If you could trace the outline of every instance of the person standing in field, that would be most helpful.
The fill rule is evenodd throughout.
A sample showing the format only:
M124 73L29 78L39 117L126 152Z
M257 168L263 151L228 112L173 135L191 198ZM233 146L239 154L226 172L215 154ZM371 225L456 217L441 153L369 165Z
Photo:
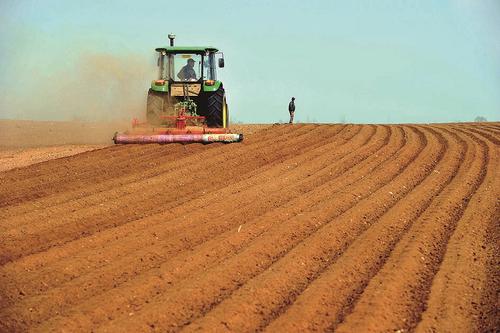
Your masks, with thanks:
M289 124L291 124L293 123L295 108L295 102L294 104L295 97L292 97L288 107L290 116Z

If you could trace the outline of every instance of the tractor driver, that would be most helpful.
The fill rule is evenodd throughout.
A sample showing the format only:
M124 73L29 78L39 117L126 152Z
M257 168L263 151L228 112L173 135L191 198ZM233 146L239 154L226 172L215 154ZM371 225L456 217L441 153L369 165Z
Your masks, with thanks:
M197 80L196 73L194 69L195 61L191 58L187 60L187 64L183 67L182 68L177 75L178 78L183 81L193 81Z

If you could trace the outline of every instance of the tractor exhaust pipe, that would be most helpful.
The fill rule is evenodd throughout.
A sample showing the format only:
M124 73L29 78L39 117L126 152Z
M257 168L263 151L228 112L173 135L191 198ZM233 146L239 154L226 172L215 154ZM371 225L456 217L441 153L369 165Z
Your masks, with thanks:
M170 33L168 36L168 37L170 41L170 47L173 47L174 45L174 40L176 36L174 34Z

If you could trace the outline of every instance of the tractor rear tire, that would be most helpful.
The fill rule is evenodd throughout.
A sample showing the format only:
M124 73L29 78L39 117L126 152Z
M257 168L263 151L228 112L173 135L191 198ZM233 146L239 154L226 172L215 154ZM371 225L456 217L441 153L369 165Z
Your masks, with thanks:
M226 118L227 116L227 106L225 96L225 92L222 87L208 97L208 104L206 116L207 125L212 128L216 127L219 128L224 127L224 119L223 112L226 112ZM226 105L226 107L223 106Z
M160 116L164 111L165 93L156 92L149 88L147 99L147 109L146 114L147 122L152 125L161 125L162 121Z

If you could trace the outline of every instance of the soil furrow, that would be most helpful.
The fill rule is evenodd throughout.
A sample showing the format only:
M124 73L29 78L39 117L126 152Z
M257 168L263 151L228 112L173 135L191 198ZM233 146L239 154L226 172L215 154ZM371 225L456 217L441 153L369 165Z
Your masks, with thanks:
M350 310L350 306L362 292L370 280L384 264L392 250L399 240L409 229L414 221L425 211L432 201L453 179L459 167L465 148L458 145L448 145L449 137L445 140L446 153L428 176L419 184L402 200L395 205L378 221L355 241L338 259L332 263L322 275L305 289L304 293L299 296L287 311L266 328L270 332L278 328L289 330L325 331L331 329L341 320L345 312ZM280 310L276 316L281 314Z
M471 197L484 179L488 152L465 135L459 135L453 132L459 140L467 142L468 148L456 177L457 181L450 183L413 225L410 230L397 245L384 266L370 282L354 307L352 311L336 329L338 332L396 330L407 330L414 329L425 306L425 301L433 278L438 269L446 249L446 245L466 207Z
M211 326L221 330L225 327L235 331L252 331L259 330L271 320L280 314L287 305L298 295L352 243L359 235L372 226L378 219L382 217L410 191L429 175L446 150L446 146L441 143L431 135L428 135L427 155L422 156L389 183L375 192L368 198L323 227L316 233L298 246L265 272L246 284L230 297L205 316L188 327L187 331L200 330L205 330ZM235 316L234 304L246 304L244 309L239 308Z
M182 156L212 149L221 146L221 144L204 145L200 144L184 145L133 145L113 146L97 151L93 154L86 154L40 164L33 170L18 170L9 174L0 174L0 183L4 183L5 177L9 180L8 184L12 184L14 189L22 189L23 182L30 185L62 180L63 185L69 181L74 182L79 179L92 178L105 179L128 173L135 166L151 164L150 159L160 158L164 162L175 160L178 156ZM255 135L250 135L246 137L244 145L249 146L262 139L277 138L277 131L288 132L301 127L281 126L273 126L270 128L259 131L258 139L254 140ZM68 170L78 170L76 177L67 177ZM52 187L52 191L62 191L60 187ZM102 170L110 170L104 174Z
M148 243L141 245L137 248L139 252L132 252L133 257L124 256L126 257L124 258L128 263L129 264L125 263L116 262L115 266L120 267L127 267L127 269L134 267L135 261L139 262L139 258L140 259L144 258L144 256L148 256L148 251L151 253L152 249L146 249L147 251L145 251L141 250L141 246L143 247L148 245ZM163 244L167 245L168 243L168 239L166 239L167 235L161 235L160 230L156 233L162 240L156 242L155 247L158 247L158 250L154 250L159 253L163 251L164 252L166 251L165 250L162 245ZM178 236L178 232L174 232L180 240L181 241L181 245L185 245L184 244L189 237L189 233L186 233L185 236L179 235ZM227 216L229 217L224 216L223 218L228 220L230 222L231 220L234 224L234 221L238 222L244 215L238 217L236 216ZM156 265L156 263L150 261L154 259L159 261L160 257L159 256L155 258L152 258L143 264L143 266L148 267L151 265ZM363 141L359 141L359 146L363 146L365 141L371 138L373 134L373 130L371 134L370 135L367 131L368 137ZM209 237L211 231L212 233L214 229L213 227L208 227L207 229L204 225L204 227L209 235L202 236L205 238ZM115 280L111 279L109 282L111 288L113 284L117 284L120 277L121 276L117 276ZM111 272L110 273L106 275L112 277L113 275L113 271L120 272L115 269L111 267L111 268L106 267L106 269ZM329 163L333 160L327 156L323 158L323 163L320 163L321 166L324 163ZM341 154L345 154L353 151L351 151L354 146L349 147L351 148L347 147L345 148L345 152ZM132 272L129 271L128 274L133 275L138 274L138 271ZM378 136L382 136L386 135L387 137L387 131L385 131L386 133L381 132ZM295 190L296 195L300 195L303 191L301 191ZM291 178L292 181L293 179L293 175L291 172L287 178ZM210 215L216 213L214 212L206 212L205 215ZM370 156L370 150L366 152L366 157ZM257 207L255 206L251 208L254 212L255 213ZM313 183L308 185L312 188L316 187ZM278 192L280 191L274 191L281 196L283 196L283 193ZM164 253L164 257L168 257L171 255L167 253ZM63 290L58 293L65 295L65 290ZM308 169L304 170L304 172L310 172L312 171L308 168ZM94 274L100 275L103 273L101 272L97 272ZM83 278L83 286L85 286L85 278ZM116 257L115 259L109 258L106 259L116 261ZM69 290L73 289L78 289L78 285L77 287L70 288ZM332 150L330 149L327 144L326 150ZM75 298L71 298L70 301L75 301ZM381 142L378 142L378 146L382 145ZM129 247L130 247L130 242L126 242ZM275 188L278 185L279 188L279 184L275 184L277 185L273 185ZM190 227L186 228L185 229L189 230L192 228ZM242 196L245 196L245 193L241 193ZM119 250L117 251L112 251L117 253L120 252ZM286 202L286 197L284 201L282 199L282 202ZM265 187L264 188L261 184L260 187L264 189ZM248 212L243 212L244 214L248 214ZM308 157L306 153L304 157ZM26 293L25 289L22 293ZM35 299L34 303L36 304L37 302ZM192 216L192 218L196 219L197 218ZM274 199L278 201L279 198ZM148 232L153 232L150 230L148 230ZM351 162L354 164L355 162L356 161ZM252 201L251 197L249 201ZM63 296L59 296L59 298L61 297L65 297ZM357 141L355 140L350 140L353 141ZM244 185L241 187L244 188ZM384 140L382 140L383 144ZM371 153L373 153L372 149ZM200 235L204 235L203 233ZM375 148L377 149L380 147ZM334 156L335 154L331 155ZM265 174L262 175L265 176ZM267 179L267 177L264 178ZM202 220L202 218L199 219ZM298 167L297 170L299 169ZM85 266L87 265L86 263ZM41 296L44 297L46 296Z
M184 200L181 200L183 198L178 198L178 200L177 201L173 201L169 203L163 204L163 205L167 211L167 215L162 217L166 218L170 216L176 216L171 214L168 210L174 210L176 206L182 206L183 202L184 201L192 200L193 198L194 197L189 198L189 197ZM199 196L205 196L206 194L211 192L210 189L205 187L196 194ZM138 211L139 215L141 213L140 208ZM251 178L251 174L247 176ZM219 186L222 188L225 186ZM163 207L160 204L159 207ZM113 218L113 216L112 216L108 218ZM259 172L258 168L256 171ZM149 215L154 215L152 214L146 214ZM144 207L142 208L148 208L146 207L148 206Z
M80 174L80 168L76 165L66 169L71 171L70 178L62 176L62 181L68 188L62 189L54 184L60 177L56 175L37 185L47 192L44 197L36 198L27 203L15 205L2 211L0 217L4 218L12 215L23 214L31 210L49 207L87 196L88 195L106 191L115 186L129 184L145 178L156 176L172 169L178 169L188 166L193 163L208 158L214 158L219 154L230 150L234 153L266 145L266 140L271 140L275 143L284 142L291 135L295 140L298 133L307 134L310 127L297 127L277 128L259 141L239 144L236 148L218 144L205 146L200 144L186 146L182 145L156 145L156 154L151 155L149 145L143 146L145 152L139 151L140 155L132 155L124 151L119 162L103 167L96 166L93 172ZM32 189L21 189L20 197L25 201L31 198L26 194L32 195ZM3 195L12 195L17 188L13 185L13 189L5 188ZM75 174L78 179L72 179ZM49 191L55 191L51 196ZM69 174L68 170L64 173Z
M59 271L62 275L57 276L58 283L63 282L65 276L79 276L87 270L98 268L97 263L101 264L106 260L116 259L120 256L127 256L129 252L134 252L143 248L150 243L151 234L156 233L156 238L173 233L178 234L182 229L187 230L198 223L182 224L170 224L170 230L165 230L165 218L170 220L176 216L194 212L207 206L207 202L215 201L217 197L232 196L233 202L237 202L240 206L231 214L220 217L226 220L239 220L249 213L242 201L251 202L257 199L260 193L254 198L247 193L257 187L263 190L262 182L266 181L271 177L287 172L287 177L280 179L280 182L266 186L275 193L273 202L265 202L266 206L271 207L278 205L278 202L287 200L287 196L282 194L280 190L288 188L293 193L307 193L307 189L321 182L326 181L325 177L330 177L332 173L324 170L320 173L313 171L317 168L302 162L308 159L309 155L305 154L282 163L301 166L298 168L290 169L279 164L256 177L236 183L231 186L215 192L204 195L202 199L193 200L176 208L160 219L156 216L134 223L134 229L130 228L132 225L111 229L92 237L84 238L47 252L31 256L4 266L0 271L13 277L20 276L20 272L24 272L23 280L15 279L22 285L29 284L32 275L40 273L49 274L54 273L43 268L48 265L53 271ZM365 139L359 140L349 140L349 146L340 150L335 154L330 154L327 161L330 163L339 158L357 145L362 145ZM216 214L225 203L217 202L208 211L204 210L200 216L200 218L207 214ZM334 146L341 147L344 143L334 141L321 147L315 154L320 154L324 149L328 150ZM95 251L105 247L115 253L116 258L110 258L108 253L101 252L96 255ZM78 259L83 264L73 269L68 269L74 259ZM122 245L125 239L128 247L113 249L113 244ZM309 176L304 178L303 173L313 173L319 180ZM135 242L140 241L137 245L132 247L131 241ZM141 234L136 234L147 231L147 235ZM163 243L169 239L162 239ZM49 263L53 263L52 268ZM41 287L36 285L36 289Z
M6 224L11 224L19 220L20 226L3 232L2 236L3 240L0 244L1 253L0 262L4 263L28 254L35 253L102 230L106 228L113 227L171 208L164 205L170 202L175 205L179 201L186 200L194 195L202 195L196 186L189 186L193 184L199 184L199 179L214 177L219 179L203 183L203 189L208 189L212 187L219 188L232 181L250 176L254 170L270 163L267 159L255 159L249 154L239 159L227 160L227 156L219 155L204 166L208 169L199 174L195 172L196 165L157 176L153 178L148 178L125 189L121 188L107 191L113 193L117 193L118 197L97 196L95 203L82 209L70 210L65 209L53 217L40 219L34 215L35 222L25 225L30 221L21 216ZM297 147L281 147L280 153L273 155L277 161L294 154ZM297 145L306 151L313 148L306 140L315 136L312 130L302 140L298 139ZM162 186L170 186L171 190L165 193ZM218 172L228 178L221 180L222 176L216 177ZM270 145L267 149L272 152L276 146ZM162 192L162 197L156 194ZM142 187L142 192L137 191Z
M195 331L432 331L457 332L495 331L500 325L498 318L500 186L498 172L500 160L500 127L498 122L415 125L321 125L317 124L241 126L246 138L241 144L183 145L117 145L58 159L53 150L46 150L45 162L0 173L0 332ZM3 151L0 160L9 163L31 158L28 151Z
M171 186L180 182L171 177L182 175L179 171L190 166L197 165L211 155L205 155L205 151L196 155L183 158L179 158L171 163L164 163L153 169L149 168L145 170L141 167L135 169L129 166L129 170L134 172L125 177L117 177L109 181L90 185L83 191L76 189L38 200L33 201L17 207L16 211L10 214L11 218L16 220L16 215L21 215L28 223L42 214L46 216L67 210L74 211L93 205L98 205L104 201L118 198L124 194L133 194L136 189L142 185L151 186L159 179L171 179ZM1 226L7 229L9 225L5 215L4 220ZM303 128L296 134L308 134L307 128ZM13 225L20 226L20 221L14 220ZM35 211L41 209L43 208L43 212ZM26 208L32 211L32 213L26 211ZM172 171L177 172L172 175ZM261 149L258 146L256 150ZM77 196L73 197L76 192ZM302 136L297 135L298 138Z
M53 172L57 172L58 167L65 165L80 164L84 163L88 166L90 166L94 163L102 163L104 156L112 161L116 156L120 156L126 148L126 146L111 146L92 151L91 154L84 153L60 159L45 161L47 162L30 165L28 169L24 168L13 169L0 173L0 181L2 184L6 183L14 185L15 184L19 185L27 183L27 180L31 178L31 180L42 177L48 177L48 173ZM138 150L142 150L140 147L136 146L130 149L131 153ZM80 160L85 155L85 161ZM149 149L153 149L152 145Z
M488 131L498 136L499 134L500 136L500 127L492 126L494 125L488 126L485 125L481 126L476 127L482 129L483 129ZM470 127L464 127L464 129L470 129Z
M54 193L60 193L70 190L75 186L83 187L87 184L91 184L90 180L110 179L120 175L129 173L129 166L141 166L147 169L148 159L170 157L170 153L176 152L173 147L157 146L152 145L140 150L135 147L129 151L121 149L120 153L108 157L98 153L98 158L90 158L89 162L86 158L93 154L83 153L79 156L72 156L40 163L41 166L48 166L41 169L38 177L29 176L32 171L23 169L8 171L15 174L1 181L5 187L5 192L0 193L0 204L3 206L22 203L27 201L45 197ZM193 154L202 147L192 146L190 150ZM97 151L107 152L116 147L109 147ZM47 182L54 185L50 187L46 187ZM108 172L102 172L103 168ZM25 174L27 178L22 178Z
M150 318L141 324L133 327L134 330L150 329L146 324L151 324L160 330L171 330L188 323L197 316L205 313L246 282L266 269L300 242L318 230L325 224L357 204L361 200L389 182L418 157L424 148L424 142L420 145L410 145L387 166L372 178L365 178L350 188L338 192L337 200L332 200L318 207L312 212L302 214L287 220L286 224L281 223L259 237L256 241L252 242L237 255L221 263L201 276L186 280L181 283L171 292L144 306L138 314L137 318ZM121 322L133 325L137 325L122 317L120 321L111 322L109 328L116 329ZM193 294L192 290L204 290L204 294ZM170 311L174 303L179 310ZM409 140L421 141L413 136ZM190 300L187 305L187 293ZM157 311L161 308L169 311Z
M31 201L25 202L28 198L26 192L31 195L31 191L21 191L23 202L7 207L0 212L0 217L24 214L30 211L43 209L100 192L104 192L113 187L126 185L148 177L153 177L171 169L178 169L188 166L192 163L214 158L219 154L226 152L230 149L235 152L265 145L266 141L270 140L274 143L286 141L289 136L295 137L299 133L307 133L307 128L301 126L276 128L258 140L248 139L234 147L228 147L222 144L204 145L200 144L188 145L152 145L156 148L153 155L150 149L150 145L139 145L145 149L130 155L124 151L119 161L103 167L96 166L91 173L82 172L77 165L67 168L63 177L53 176L38 186L48 193ZM64 185L70 187L63 190L54 183L62 178ZM46 186L47 182L51 186Z
M69 190L46 197L28 202L22 205L15 206L15 211L5 217L12 215L26 215L26 209L35 209L41 206L45 207L43 212L44 214L46 209L56 205L56 209L73 202L84 201L89 196L93 197L100 193L104 194L113 190L113 187L124 187L150 179L154 179L159 177L174 170L180 170L199 165L208 158L215 161L221 159L221 154L235 154L232 156L238 156L243 151L255 151L261 149L266 146L264 142L259 142L255 144L235 147L221 146L207 151L205 150L201 151L197 154L183 154L181 150L186 149L185 146L180 146L178 155L168 163L146 155L144 158L140 158L146 162L149 166L131 164L129 160L133 161L139 158L132 156L124 155L123 159L127 166L125 167L128 171L124 177L116 176L104 182L99 182L92 177L84 180L90 184L85 184L84 188L75 188L73 185ZM301 140L302 136L311 133L311 127L300 127L293 132L287 131L276 133L276 141L271 144L275 146L286 141L288 134L292 136L294 140ZM115 170L106 169L106 173L114 175ZM49 184L42 184L43 187Z
M215 242L215 244L216 244L216 243Z
M497 146L499 146L500 144L500 135L492 133L489 131L482 130L474 128L470 128L469 131L480 135L486 138L490 141Z
M421 320L416 329L417 332L494 332L500 325L497 309L498 288L500 280L498 269L500 263L498 259L500 235L498 225L500 218L500 179L497 174L500 165L499 152L492 143L488 143L489 149L489 162L487 167L485 180L470 201L465 211L448 243L445 255L439 270L434 278L424 313Z

